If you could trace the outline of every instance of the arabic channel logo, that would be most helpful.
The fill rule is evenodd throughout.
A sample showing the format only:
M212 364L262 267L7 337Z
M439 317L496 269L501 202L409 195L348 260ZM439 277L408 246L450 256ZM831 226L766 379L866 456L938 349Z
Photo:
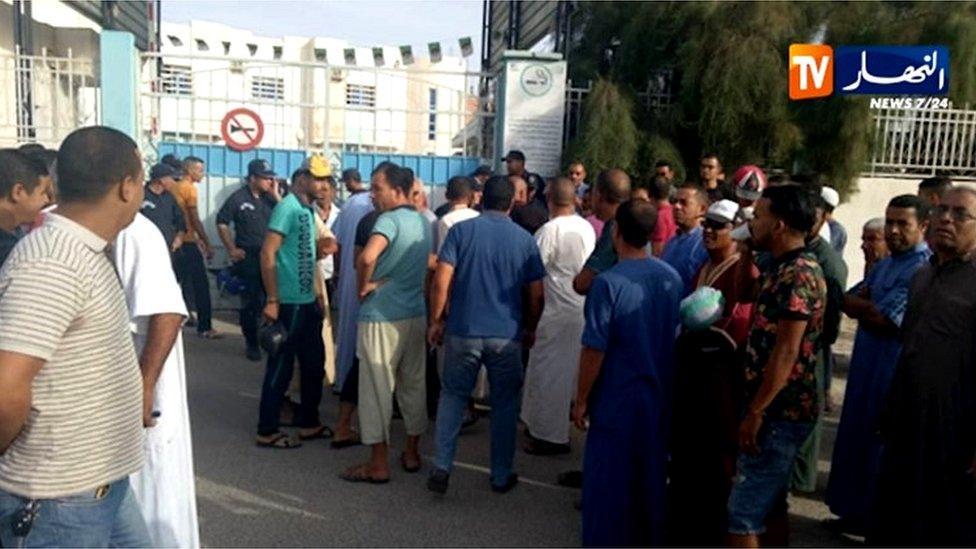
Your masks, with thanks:
M835 90L841 95L899 95L928 96L947 95L949 87L949 52L946 46L839 46L835 51L828 45L793 44L789 48L789 97L794 100L810 99L831 96Z

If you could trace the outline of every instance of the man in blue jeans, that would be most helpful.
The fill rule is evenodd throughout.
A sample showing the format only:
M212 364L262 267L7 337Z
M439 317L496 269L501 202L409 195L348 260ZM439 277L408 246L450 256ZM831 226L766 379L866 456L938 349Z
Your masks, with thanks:
M0 381L4 396L0 400L0 544L5 547L146 547L152 543L129 483L129 476L144 465L144 427L152 426L143 420L145 389L132 339L124 293L107 250L121 230L132 222L143 203L143 170L138 148L128 136L111 128L96 126L73 131L61 144L57 159L59 206L40 227L28 234L9 256L0 275Z
M429 341L431 345L445 345L441 395L437 414L435 467L428 480L428 489L438 493L446 493L465 409L482 365L486 368L491 388L491 488L498 493L508 492L518 483L518 476L512 472L517 433L518 399L523 380L522 349L532 345L542 306L542 288L545 271L538 248L532 236L508 218L512 206L514 187L507 177L493 177L485 184L482 216L453 225L441 249L431 291ZM450 315L445 314L450 294Z
M786 545L788 538L773 540L772 532L785 532L782 506L798 451L813 429L820 410L815 369L822 344L822 332L827 290L823 272L814 255L807 250L805 240L816 219L815 198L809 190L796 185L768 187L756 204L754 217L749 225L754 247L771 253L771 265L763 273L747 347L744 377L748 404L740 425L737 469L728 505L730 544L735 547L757 547L768 523L776 525L764 541L771 545Z

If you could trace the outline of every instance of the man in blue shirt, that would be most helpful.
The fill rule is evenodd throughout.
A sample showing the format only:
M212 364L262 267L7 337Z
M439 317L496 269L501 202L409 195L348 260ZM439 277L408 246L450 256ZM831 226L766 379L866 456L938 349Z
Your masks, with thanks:
M545 271L535 239L507 217L512 207L514 187L507 177L493 177L486 183L483 198L484 211L480 217L454 224L441 248L430 297L431 322L427 337L431 345L445 345L441 395L437 414L435 467L428 481L428 489L440 493L446 492L464 412L481 366L486 367L491 388L491 487L495 492L505 493L517 484L518 478L512 471L517 433L518 399L523 379L522 346L531 347L542 306L542 288ZM450 294L450 313L444 318Z
M394 386L407 436L406 448L400 458L401 467L408 473L420 471L419 437L427 429L426 390L426 310L424 291L432 240L431 223L410 204L414 181L412 171L385 161L377 166L372 175L370 191L378 210L383 212L377 219L366 244L355 263L361 305L358 318L357 355L359 362L359 386L358 409L363 444L371 445L370 461L350 468L340 476L351 482L386 483L390 477L388 453L393 406Z
M581 429L589 428L583 467L582 532L583 546L633 546L660 545L664 539L664 513L668 431L673 365L672 356L683 284L675 270L665 263L648 255L647 244L656 221L656 210L652 204L641 201L627 201L617 209L612 239L618 258L617 264L594 280L586 300L578 389L572 413L573 422Z
M689 295L695 286L695 276L708 258L707 250L704 245L702 223L709 204L708 197L700 187L693 183L686 183L679 188L673 208L674 217L678 232L667 244L662 252L661 259L673 267L682 278L684 285L683 295Z
M863 533L872 504L872 498L881 460L882 441L877 428L885 398L888 394L901 351L899 333L908 303L909 291L914 274L932 257L924 238L928 223L928 205L916 195L901 195L889 201L885 218L885 240L892 254L878 263L867 276L844 296L842 310L849 316L859 321L840 423L838 429L826 499L831 511L840 518L832 524L837 530L858 534Z

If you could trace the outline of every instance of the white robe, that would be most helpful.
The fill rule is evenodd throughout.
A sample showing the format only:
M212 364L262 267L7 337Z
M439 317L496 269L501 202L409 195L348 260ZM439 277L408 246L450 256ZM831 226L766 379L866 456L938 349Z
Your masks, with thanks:
M199 548L199 531L196 504L195 485L182 338L179 334L157 382L154 395L154 410L160 412L156 425L147 430L144 468L130 477L132 487L148 526L155 547ZM114 248L114 259L126 296L136 352L141 353L146 341L150 317L159 314L187 314L181 291L174 274L164 238L155 225L138 213L133 223L118 235Z
M557 444L569 443L570 413L571 401L575 393L582 333L584 326L584 297L577 294L572 287L573 278L579 273L595 246L595 233L589 222L577 215L555 217L541 227L535 236L546 271L544 282L544 309L536 334L536 342L530 353L526 373L522 412L522 419L533 437Z

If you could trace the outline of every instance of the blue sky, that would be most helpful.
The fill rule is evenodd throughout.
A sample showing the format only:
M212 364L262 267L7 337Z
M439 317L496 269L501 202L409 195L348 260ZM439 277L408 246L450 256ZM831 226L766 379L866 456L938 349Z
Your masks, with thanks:
M470 66L477 67L480 50L482 4L481 0L409 0L395 1L363 0L357 1L335 0L247 0L243 1L197 0L162 0L161 16L164 21L187 22L192 19L211 21L249 30L259 35L275 37L286 35L305 36L325 36L345 39L358 46L389 45L396 46L409 44L413 46L415 54L426 55L426 43L440 40L444 54L460 54L456 39L469 35L474 43L474 53L469 61Z

